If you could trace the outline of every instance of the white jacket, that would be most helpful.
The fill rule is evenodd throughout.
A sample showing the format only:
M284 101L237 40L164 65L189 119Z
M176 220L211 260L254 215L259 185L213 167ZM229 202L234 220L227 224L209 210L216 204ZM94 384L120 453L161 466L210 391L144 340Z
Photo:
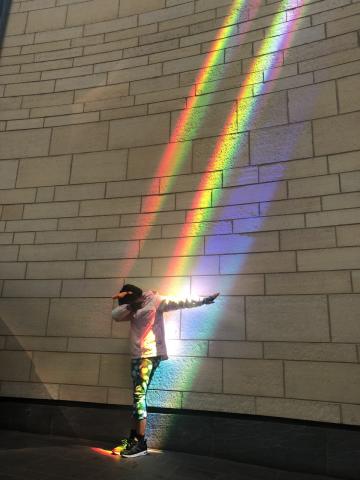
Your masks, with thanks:
M174 310L185 308L190 308L200 306L204 304L203 299L194 299L190 298L180 299L162 296L153 291L148 291L143 293L145 298L143 307L134 313L128 310L126 304L117 306L112 312L112 318L117 321L123 321L127 320L131 321L130 335L131 351L132 358L143 358L161 356L163 360L168 358L166 346L163 313Z

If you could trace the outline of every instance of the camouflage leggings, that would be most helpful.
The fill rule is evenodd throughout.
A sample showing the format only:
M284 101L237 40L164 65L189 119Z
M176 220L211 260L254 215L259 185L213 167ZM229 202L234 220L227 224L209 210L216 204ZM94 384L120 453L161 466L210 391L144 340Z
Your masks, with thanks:
M131 374L133 381L133 416L138 420L146 419L147 415L146 393L154 373L161 361L161 357L150 357L148 358L137 358L131 360Z

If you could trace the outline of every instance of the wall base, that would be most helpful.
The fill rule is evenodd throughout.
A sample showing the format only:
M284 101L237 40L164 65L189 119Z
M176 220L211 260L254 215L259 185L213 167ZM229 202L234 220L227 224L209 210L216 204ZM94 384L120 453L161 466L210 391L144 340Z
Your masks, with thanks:
M294 471L327 475L352 480L358 480L360 476L360 427L256 416L184 410L160 409L150 408L148 420L148 435L150 447L217 457L253 464ZM131 410L129 406L120 406L62 401L56 401L0 397L0 429L8 429L32 432L70 436L115 442L129 431Z

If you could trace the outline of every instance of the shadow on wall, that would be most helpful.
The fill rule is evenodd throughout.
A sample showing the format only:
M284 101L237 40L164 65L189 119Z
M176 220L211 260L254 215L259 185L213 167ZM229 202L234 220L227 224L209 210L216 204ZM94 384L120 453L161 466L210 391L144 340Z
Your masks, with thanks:
M11 0L1 0L0 5L0 49L2 48L2 44L6 28L8 17L9 12L10 10Z

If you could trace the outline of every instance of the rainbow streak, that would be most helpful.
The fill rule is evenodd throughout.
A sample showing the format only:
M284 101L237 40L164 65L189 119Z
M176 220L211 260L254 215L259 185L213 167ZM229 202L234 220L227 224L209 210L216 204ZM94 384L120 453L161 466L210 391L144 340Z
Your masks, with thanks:
M203 241L202 235L207 227L206 222L211 220L211 209L205 209L199 224L199 206L204 204L213 183L213 171L227 169L243 140L243 136L231 134L234 121L239 112L238 125L238 132L243 132L250 129L258 114L259 110L257 98L251 96L254 82L254 74L260 70L264 70L264 80L260 85L256 85L257 93L263 93L262 89L266 88L268 79L274 80L280 74L280 68L273 69L282 59L283 54L282 50L291 44L291 39L296 29L296 22L300 18L301 8L297 8L292 20L286 23L286 28L282 29L281 35L277 35L279 28L279 16L283 14L283 4L288 2L282 2L269 30L268 37L263 42L257 56L251 64L247 77L243 83L236 102L244 108L240 111L235 103L219 137L208 164L207 172L203 175L197 188L197 192L193 199L186 221L179 235L180 238L175 248L174 253L175 260L171 261L167 275L178 275L185 274L189 269L189 263L194 261L191 257L183 258L192 252L197 251ZM223 189L212 190L212 206L217 206L223 196ZM268 198L272 197L273 189L269 184ZM273 55L266 55L270 51L276 51ZM302 5L304 0L299 1ZM237 204L235 198L233 203Z
M198 129L206 112L205 108L194 110L200 100L205 85L211 77L215 65L224 64L224 52L230 37L237 32L237 23L247 4L246 0L234 0L226 17L214 40L210 50L190 90L187 100L187 106L182 111L173 130L168 144L163 154L158 167L153 176L153 180L148 192L157 191L159 178L163 178L163 194L158 195L144 196L142 200L141 214L147 214L145 225L139 225L141 218L135 227L132 239L139 238L143 239L148 237L157 216L166 200L166 193L170 191L176 181L176 174L189 154L192 148L191 141L181 141L188 129ZM127 277L135 263L137 255L129 254L122 267L122 276ZM195 127L193 120L194 111L197 111L196 123ZM261 2L257 0L257 9Z

